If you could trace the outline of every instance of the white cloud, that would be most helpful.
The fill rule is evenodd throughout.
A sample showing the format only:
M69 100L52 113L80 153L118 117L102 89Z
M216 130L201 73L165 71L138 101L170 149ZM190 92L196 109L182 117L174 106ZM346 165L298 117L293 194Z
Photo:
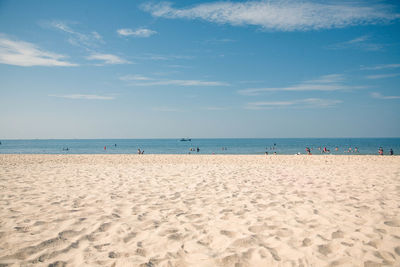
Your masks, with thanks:
M16 41L9 39L2 35L0 35L0 63L11 65L22 66L77 66L78 64L71 63L63 60L66 56L42 50L38 48L34 44L27 42L20 41Z
M135 30L135 31L131 29L127 28L123 29L121 29L117 30L117 33L122 36L127 36L144 37L149 37L157 33L156 31L148 29L142 28Z
M362 70L378 70L387 69L400 68L400 64L380 64L382 65L370 66L372 67L362 66L359 68Z
M391 74L386 74L370 75L366 76L367 79L377 79L390 78L400 76L400 73L393 73Z
M133 86L165 86L169 85L182 86L228 86L229 84L225 82L217 81L192 80L161 80L148 77L140 75L127 75L119 77L120 80L131 82L130 85Z
M371 96L374 98L386 100L399 99L400 99L400 96L384 96L381 94L376 92L372 92L374 93L371 93Z
M90 50L90 48L95 47L100 43L104 43L102 36L97 32L95 31L90 32L92 33L85 33L85 34L77 31L71 28L66 22L58 21L54 21L50 22L50 27L52 27L68 34L69 35L68 42L72 45L82 47L88 50Z
M154 79L141 75L127 75L119 77L120 80L127 81L145 81L152 80Z
M112 54L93 54L87 57L85 57L89 60L96 60L101 61L103 62L97 65L110 64L130 64L131 62Z
M93 30L92 34L95 39L103 41L103 38L102 37L98 32L94 31Z
M239 94L248 95L258 95L262 93L274 91L328 91L349 90L365 88L362 86L350 86L345 84L345 77L340 74L332 74L330 75L324 75L317 79L313 80L306 81L292 86L284 87L257 88L252 88L240 90L238 92Z
M370 41L372 36L368 35L364 35L347 41L331 45L326 48L331 49L359 49L367 51L378 51L383 49L385 45L381 44L374 43Z
M187 60L195 58L193 57L195 56L179 55L164 55L148 53L142 56L138 56L134 58L140 59L151 60L159 61L178 60Z
M341 103L344 101L338 100L327 99L313 98L306 98L308 99L303 99L283 101L267 101L251 102L246 104L245 108L254 110L267 109L287 107L306 107L304 108L311 107L330 107Z
M78 99L95 100L112 100L116 98L112 96L109 96L96 95L86 94L70 94L68 95L49 95L49 96L61 98L74 99Z
M139 86L164 86L168 85L185 86L228 86L229 84L224 82L214 81L191 80L159 80L157 81L145 82L132 84L132 85Z
M158 81L143 83L139 83L135 85L142 86L148 86L167 85L188 86L228 86L229 84L224 82L214 81L191 80L190 80L162 80Z
M307 0L301 1L289 0L285 1L273 0L267 1L250 1L242 3L228 2L219 2L199 4L188 8L176 8L172 7L171 3L165 2L157 4L144 4L142 8L156 17L161 17L173 19L177 18L192 19L200 19L216 23L236 25L253 25L268 29L283 31L302 31L323 29L340 28L356 25L379 24L391 22L399 18L400 15L392 11L392 6L383 4L364 3L353 1L346 2L342 1L317 1Z

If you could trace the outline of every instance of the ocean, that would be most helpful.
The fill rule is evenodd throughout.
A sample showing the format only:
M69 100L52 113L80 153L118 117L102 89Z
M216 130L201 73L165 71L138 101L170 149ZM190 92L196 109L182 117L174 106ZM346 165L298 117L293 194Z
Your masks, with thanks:
M394 154L400 154L400 138L290 138L230 139L226 139L193 139L190 141L180 141L180 139L68 139L30 140L1 140L0 150L0 154L115 154L136 154L138 149L142 150L146 154L255 154L264 154L266 151L269 154L306 154L305 148L310 147L312 154L321 154L324 147L330 150L330 154L338 154L346 155L350 154L371 155L377 155L379 147L382 147L385 155L389 154L390 149L394 150ZM199 152L196 151L198 146Z

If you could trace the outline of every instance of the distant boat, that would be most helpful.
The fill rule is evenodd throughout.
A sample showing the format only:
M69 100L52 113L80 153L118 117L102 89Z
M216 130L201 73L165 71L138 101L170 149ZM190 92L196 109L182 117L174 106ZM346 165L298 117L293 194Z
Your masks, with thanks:
M180 139L180 141L191 141L191 139L189 138L184 138Z

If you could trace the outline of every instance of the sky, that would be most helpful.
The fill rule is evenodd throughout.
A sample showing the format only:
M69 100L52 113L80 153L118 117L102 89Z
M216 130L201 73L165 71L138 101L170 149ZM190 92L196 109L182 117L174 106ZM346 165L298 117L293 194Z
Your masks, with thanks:
M148 1L14 1L0 0L0 139L139 138L248 138L333 137L400 137L400 3L394 0L334 1L305 0L301 1Z

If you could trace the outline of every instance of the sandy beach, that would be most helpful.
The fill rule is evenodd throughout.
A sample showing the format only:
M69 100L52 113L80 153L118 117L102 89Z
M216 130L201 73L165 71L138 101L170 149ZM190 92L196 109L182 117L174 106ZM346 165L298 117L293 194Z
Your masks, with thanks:
M113 266L379 266L383 265L400 266L400 156L274 156L124 155L0 155L0 266L94 266L98 265Z

